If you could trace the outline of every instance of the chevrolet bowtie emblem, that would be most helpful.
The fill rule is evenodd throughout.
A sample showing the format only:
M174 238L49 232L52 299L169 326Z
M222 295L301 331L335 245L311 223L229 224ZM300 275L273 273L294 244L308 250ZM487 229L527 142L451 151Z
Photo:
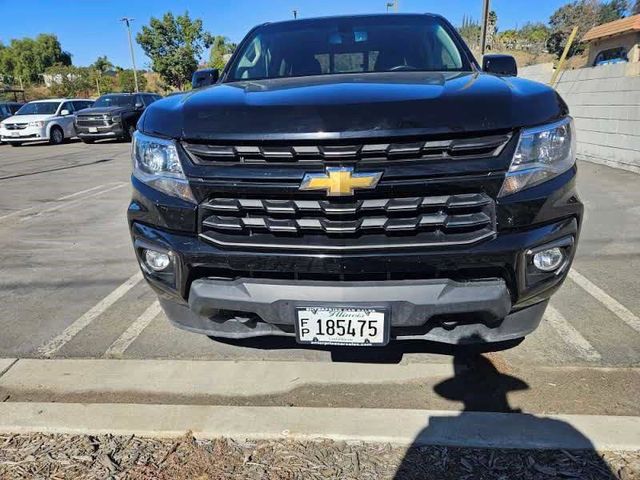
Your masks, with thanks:
M382 176L382 172L354 172L352 167L328 167L325 173L313 173L305 174L299 190L325 190L328 196L348 196L353 195L355 189L374 189Z

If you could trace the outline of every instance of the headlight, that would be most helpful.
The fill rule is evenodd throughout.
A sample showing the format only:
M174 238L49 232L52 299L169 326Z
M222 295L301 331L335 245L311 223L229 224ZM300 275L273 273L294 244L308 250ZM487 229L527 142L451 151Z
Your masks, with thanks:
M114 123L120 123L121 119L121 116L112 116L110 119L111 122Z
M499 195L501 197L515 193L532 186L549 180L569 170L575 163L576 150L575 131L572 118L568 117L560 121L543 126L522 130L521 135L508 172L506 176Z
M45 126L45 122L43 121L32 121L27 124L31 127L36 127L41 128Z
M160 191L193 203L197 203L182 169L175 142L170 140L149 136L136 131L133 137L132 150L133 172L134 176L146 184Z

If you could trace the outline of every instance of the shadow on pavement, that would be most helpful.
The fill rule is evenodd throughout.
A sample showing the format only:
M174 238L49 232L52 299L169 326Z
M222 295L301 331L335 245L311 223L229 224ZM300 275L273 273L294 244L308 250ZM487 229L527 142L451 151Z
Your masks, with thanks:
M402 461L396 473L395 480L438 478L532 478L562 478L603 479L616 478L607 465L596 453L590 440L569 424L555 419L541 418L511 407L507 395L512 392L530 389L529 385L519 378L500 372L489 359L479 353L459 350L454 355L454 376L439 383L433 388L436 394L449 400L462 402L463 410L459 415L431 417L427 425L417 436ZM582 450L579 458L564 450L549 450L549 446L560 437L573 448ZM511 446L524 437L535 445L540 451L524 450L514 450ZM433 449L440 449L441 457L446 457L442 465L442 471L435 476ZM488 419L478 412L498 412L504 414L519 414L516 425L514 416L502 415ZM457 444L462 436L469 447L462 448L448 447ZM489 454L487 446L492 447Z
M303 345L298 344L293 337L280 337L270 336L235 340L229 339L209 337L212 341L234 346L264 350L309 350L330 352L332 362L396 364L401 362L405 354L436 354L454 356L462 351L468 354L503 350L513 348L524 340L520 339L506 342L465 345L450 345L420 340L393 341L384 347L346 347Z

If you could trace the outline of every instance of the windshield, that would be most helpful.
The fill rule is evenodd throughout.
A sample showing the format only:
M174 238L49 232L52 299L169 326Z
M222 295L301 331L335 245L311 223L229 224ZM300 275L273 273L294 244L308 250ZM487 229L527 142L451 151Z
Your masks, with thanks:
M122 106L127 107L134 106L134 102L135 98L133 95L104 95L96 100L92 107L103 107Z
M60 104L59 102L33 102L26 104L19 109L16 115L50 115L55 114Z
M446 25L440 19L424 15L408 16L389 16L379 17L329 18L287 22L260 27L244 42L229 70L227 81L246 80L331 74L400 71L459 71L471 69L468 61L459 48Z

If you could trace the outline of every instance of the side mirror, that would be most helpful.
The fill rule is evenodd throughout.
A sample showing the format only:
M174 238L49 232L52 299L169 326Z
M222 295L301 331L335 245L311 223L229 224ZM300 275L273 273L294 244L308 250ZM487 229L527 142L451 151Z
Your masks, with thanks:
M514 57L509 55L495 54L492 54L483 56L482 67L483 71L496 75L505 76L517 76L517 65Z
M136 110L140 110L144 108L144 105L142 103L138 102L136 104L135 102L134 109Z
M68 116L70 114L69 110L65 109L63 109L62 111L61 109L61 113L60 111L61 116Z
M194 72L192 78L192 88L195 89L214 84L218 81L219 77L219 71L216 69L205 69Z

